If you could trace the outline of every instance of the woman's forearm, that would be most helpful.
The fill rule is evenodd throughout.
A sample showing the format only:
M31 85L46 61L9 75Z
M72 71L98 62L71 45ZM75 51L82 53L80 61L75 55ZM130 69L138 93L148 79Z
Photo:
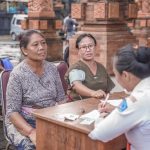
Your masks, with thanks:
M17 112L13 112L10 116L10 120L20 133L24 135L25 136L29 136L33 129L34 129L31 125L27 123L25 119Z
M88 88L88 87L85 86L81 83L77 81L74 83L73 89L79 94L79 95L84 96L96 98L103 98L107 95L106 94L103 90L95 90L97 91Z
M84 96L91 97L92 93L93 91L94 93L94 91L88 88L81 83L77 82L75 82L73 88L76 92L82 96Z

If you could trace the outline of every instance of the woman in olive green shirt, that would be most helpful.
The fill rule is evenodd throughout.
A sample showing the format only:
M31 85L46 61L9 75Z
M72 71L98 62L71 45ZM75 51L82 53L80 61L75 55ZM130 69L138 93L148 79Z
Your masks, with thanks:
M67 72L65 77L67 81L71 86L70 97L74 100L80 100L80 99L92 97L97 98L102 98L106 96L106 93L109 93L114 86L114 84L111 79L103 65L98 62L95 61L95 47L97 43L96 42L95 38L90 34L81 34L77 39L76 43L76 47L78 50L78 55L80 56L80 60L78 62L71 66Z

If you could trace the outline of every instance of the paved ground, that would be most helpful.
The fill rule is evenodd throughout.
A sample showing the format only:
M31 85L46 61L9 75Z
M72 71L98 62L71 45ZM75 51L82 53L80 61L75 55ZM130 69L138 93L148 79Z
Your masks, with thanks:
M9 35L0 35L0 41L12 41L11 38L11 36Z
M11 36L9 35L0 35L0 45L8 45L15 44L19 44L19 41L12 41Z

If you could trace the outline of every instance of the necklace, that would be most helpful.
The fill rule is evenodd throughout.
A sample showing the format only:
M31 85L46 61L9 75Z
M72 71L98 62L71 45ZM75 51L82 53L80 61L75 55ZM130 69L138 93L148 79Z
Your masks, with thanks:
M92 77L95 79L99 78L95 75L95 76Z

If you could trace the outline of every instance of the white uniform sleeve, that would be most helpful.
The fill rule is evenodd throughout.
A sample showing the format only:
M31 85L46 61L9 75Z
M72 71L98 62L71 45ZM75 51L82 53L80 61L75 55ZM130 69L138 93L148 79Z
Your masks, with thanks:
M95 140L99 140L105 142L107 142L125 133L135 126L139 123L141 122L140 117L143 113L143 111L144 110L140 109L140 106L137 101L136 103L129 104L131 105L128 108L122 112L120 112L118 108L117 108L103 120L99 123L96 127L89 135L89 137Z
M71 86L73 82L76 81L84 81L85 79L85 72L82 70L74 69L70 71L69 75L69 79Z

